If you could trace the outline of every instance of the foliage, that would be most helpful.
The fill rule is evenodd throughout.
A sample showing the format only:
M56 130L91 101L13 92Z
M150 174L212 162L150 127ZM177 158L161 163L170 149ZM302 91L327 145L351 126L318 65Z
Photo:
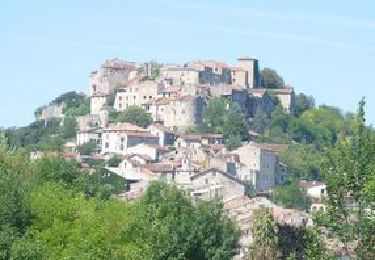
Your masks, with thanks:
M138 106L130 106L123 111L119 113L115 116L112 121L117 122L128 122L136 125L141 127L145 127L149 126L152 122L152 118L150 114L149 114L142 108Z
M288 147L288 150L279 154L280 160L285 163L288 167L288 175L293 179L298 179L300 178L310 180L320 180L323 178L320 174L320 163L323 158L323 154L315 149L313 145L305 144L294 143Z
M61 132L62 138L66 139L69 138L73 138L76 136L76 132L77 122L75 118L71 117L66 117L68 118L64 118L63 125L60 130Z
M252 225L251 230L253 238L253 243L249 247L249 259L255 260L256 259L276 259L281 256L281 253L278 246L278 239L277 228L276 223L273 217L267 209L263 208L256 211Z
M118 167L118 166L122 161L123 160L119 157L121 156L115 155L111 157L108 161L108 167Z
M242 111L240 106L236 103L229 103L227 99L220 97L216 97L211 100L205 108L203 115L204 117L204 124L200 126L189 130L195 132L207 132L222 133L228 137L227 147L229 150L233 150L240 146L241 142L247 137L248 126L244 115Z
M78 150L80 154L85 155L90 155L96 151L98 146L96 142L94 141L90 141L85 143L80 146L77 147L77 151Z
M217 131L221 131L218 129L222 129L222 128L225 122L225 116L227 112L228 106L229 108L229 103L226 98L218 97L217 98L213 98L207 105L204 109L203 115L205 124L210 127L216 130Z
M143 198L133 203L127 203L111 198L111 194L123 192L127 187L126 181L121 177L102 168L90 174L84 173L76 162L53 158L47 158L31 162L25 160L22 153L9 151L5 148L0 147L0 223L0 259L231 259L237 251L238 233L234 225L224 213L222 205L218 202L209 202L197 201L195 207L183 191L164 183L153 183Z
M226 145L226 149L227 147L228 151L232 151L240 147L241 145L241 137L238 135L229 135Z
M306 190L305 190L300 187L299 186L297 182L290 182L290 181L286 183L286 184L274 187L273 190L272 197L272 201L277 204L279 204L287 208L294 208L296 209L305 210L309 208L309 201L306 194Z
M315 108L315 101L313 97L311 96L307 96L303 93L298 94L300 95L296 95L295 100L295 106L294 111L293 111L295 116L298 117L301 115L307 110Z
M351 243L356 242L356 251L358 259L371 259L375 257L375 238L374 234L375 220L374 207L375 203L373 195L375 190L371 190L375 176L375 136L372 130L366 127L365 122L365 115L364 108L365 102L363 98L360 102L353 137L341 137L336 147L327 151L322 169L326 181L328 196L328 225L332 230L335 236L342 241L347 249Z
M264 68L261 72L261 86L262 88L275 89L284 87L285 84L283 78L277 74L278 73L274 70L269 68Z

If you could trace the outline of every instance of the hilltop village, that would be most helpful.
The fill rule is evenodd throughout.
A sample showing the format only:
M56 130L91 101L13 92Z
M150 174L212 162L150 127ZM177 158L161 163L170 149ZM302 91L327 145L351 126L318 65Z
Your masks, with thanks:
M263 206L271 209L276 220L280 223L292 226L300 226L311 225L311 216L305 212L292 209L286 209L271 202L269 198L275 185L284 184L288 179L288 166L279 159L279 153L287 150L289 145L282 143L265 143L259 141L259 133L251 129L244 131L240 124L236 131L241 132L239 139L228 131L219 130L212 131L215 118L215 113L208 123L207 113L214 105L223 102L229 124L235 126L237 112L250 124L258 112L269 115L277 109L277 103L285 115L293 113L295 108L295 93L293 88L284 84L275 88L265 88L261 84L258 60L247 57L241 57L232 65L213 60L205 60L189 62L182 65L174 64L161 64L154 62L140 64L117 59L107 60L96 70L90 73L89 105L90 113L76 118L76 135L75 142L67 142L64 147L66 157L76 159L90 172L92 161L103 161L109 171L125 178L130 184L127 191L118 195L119 198L129 201L139 198L147 189L151 181L160 180L173 184L186 191L192 199L210 199L219 198L230 216L236 221L241 232L241 248L238 258L245 257L248 245L251 241L250 223L256 210ZM306 189L308 195L314 200L310 211L325 211L325 206L321 202L326 195L324 182L315 181L301 181L300 185ZM39 109L36 114L36 121L47 122L56 118L64 118L64 110L67 104L63 102L55 102ZM115 120L128 110L136 111L134 117L147 115L149 119L137 124L137 117L132 120ZM31 159L41 158L44 153L34 150L31 154ZM208 125L207 129L202 129L201 124ZM229 145L235 140L236 145Z

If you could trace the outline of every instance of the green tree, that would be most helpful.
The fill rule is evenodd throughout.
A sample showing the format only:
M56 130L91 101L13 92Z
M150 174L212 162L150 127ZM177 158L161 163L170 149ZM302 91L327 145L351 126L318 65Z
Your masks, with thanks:
M127 108L123 111L124 112L119 113L115 119L116 122L128 122L136 125L141 127L145 127L149 126L152 122L152 118L150 114L146 112L147 111L138 106L131 106Z
M364 98L359 103L358 113L353 136L339 139L338 146L327 151L325 162L322 168L326 181L328 196L328 209L329 225L332 229L336 237L345 244L347 249L350 243L356 242L356 251L358 259L373 259L375 256L375 238L374 234L375 220L374 207L375 203L373 195L369 196L369 194L374 194L375 190L368 190L375 177L375 136L373 130L366 127L365 123Z
M275 70L268 68L264 68L261 72L261 84L262 88L275 89L279 88L283 88L285 84L283 78L280 76L278 74Z
M117 155L115 155L111 157L108 161L108 166L111 167L118 167L118 166L122 161L121 157Z
M30 212L27 201L28 197L28 184L25 173L25 169L27 169L28 165L24 159L20 156L19 152L10 151L2 144L0 144L0 226L0 259L10 259L10 248L24 233L31 220Z
M66 117L68 118L64 118L63 125L61 129L61 134L64 139L68 138L72 138L76 136L76 134L77 122L75 118L71 117Z
M216 97L209 101L209 102L205 108L203 113L204 121L207 126L211 127L217 131L221 131L217 129L222 129L223 126L225 122L227 111L228 113L229 106L229 102L224 98L220 97Z
M303 93L298 94L300 95L296 95L295 100L294 114L297 118L298 117L303 114L306 110L313 109L315 106L315 101L313 97L311 96L307 96Z
M94 141L90 141L85 143L80 146L77 147L77 149L80 153L81 154L85 155L89 155L97 151L98 144Z
M272 201L277 204L281 205L287 208L294 208L302 210L305 210L309 208L309 201L306 194L306 190L305 190L300 187L299 186L297 182L289 182L284 185L277 186L273 188L272 197Z
M229 135L226 145L226 148L230 151L232 151L240 147L241 145L241 137L238 135Z
M253 238L253 243L249 247L249 259L253 260L257 260L278 259L281 255L281 253L278 244L278 240L277 227L276 222L273 217L267 209L263 208L256 211L252 225L251 231Z

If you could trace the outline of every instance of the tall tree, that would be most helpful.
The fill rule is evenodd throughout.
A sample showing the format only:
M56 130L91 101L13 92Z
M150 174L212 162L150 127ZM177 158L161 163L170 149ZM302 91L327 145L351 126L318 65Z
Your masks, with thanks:
M333 230L338 239L348 248L355 245L356 252L359 259L375 259L375 237L374 233L375 229L375 201L373 195L375 191L371 185L375 178L375 133L365 125L365 101L363 98L359 103L358 113L353 136L340 139L336 148L331 149L327 153L326 160L322 168L325 175L328 195L328 215L329 223L327 223Z
M281 76L280 77L276 71L270 68L264 68L261 72L261 86L264 88L272 89L283 88L285 84L283 79Z
M123 111L124 112L119 113L115 119L115 121L120 122L128 122L136 125L141 127L145 127L149 126L152 122L152 118L150 114L144 109L142 107L136 106L131 106L127 108Z

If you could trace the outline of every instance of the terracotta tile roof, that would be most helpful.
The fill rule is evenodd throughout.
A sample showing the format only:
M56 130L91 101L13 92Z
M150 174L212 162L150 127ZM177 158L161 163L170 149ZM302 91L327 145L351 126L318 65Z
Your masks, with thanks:
M103 131L148 131L140 127L133 124L126 122L122 122L124 123L111 124L106 128L103 129Z
M158 138L157 136L150 133L151 132L139 131L125 131L125 133L129 136L139 137L148 138Z
M176 169L177 165L176 164L168 163L154 163L152 164L147 164L140 166L143 168L145 168L153 172L172 172Z

